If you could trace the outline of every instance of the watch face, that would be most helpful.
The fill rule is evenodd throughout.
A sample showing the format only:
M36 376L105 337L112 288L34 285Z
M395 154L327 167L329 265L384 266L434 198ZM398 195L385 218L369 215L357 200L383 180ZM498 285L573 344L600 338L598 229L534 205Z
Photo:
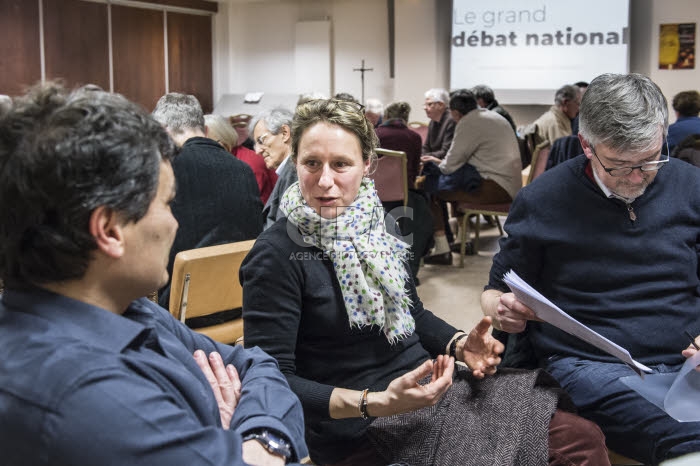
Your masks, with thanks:
M260 436L262 440L266 443L266 448L271 452L283 456L288 460L291 456L291 448L284 438L277 434L268 430L264 430Z

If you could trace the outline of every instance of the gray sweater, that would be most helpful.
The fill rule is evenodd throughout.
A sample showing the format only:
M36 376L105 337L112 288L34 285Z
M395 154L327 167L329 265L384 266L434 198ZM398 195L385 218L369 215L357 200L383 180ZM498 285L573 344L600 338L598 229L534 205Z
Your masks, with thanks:
M452 145L439 167L443 174L451 174L467 163L472 164L483 178L493 180L514 198L516 194L522 185L520 153L517 141L512 129L506 119L494 112L484 109L474 109L461 118L456 126Z

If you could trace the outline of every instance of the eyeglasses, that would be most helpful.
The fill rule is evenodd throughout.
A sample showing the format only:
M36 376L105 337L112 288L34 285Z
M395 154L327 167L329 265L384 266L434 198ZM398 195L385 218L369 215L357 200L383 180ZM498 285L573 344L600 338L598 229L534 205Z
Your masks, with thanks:
M269 132L267 132L260 136L256 139L256 143L259 145L265 145L266 142L271 135L271 133Z
M591 151L598 161L606 173L613 177L617 177L626 176L632 173L636 168L643 172L659 171L669 160L668 142L666 140L666 159L648 162L635 166L615 168L606 168L596 153L592 144L590 147Z
M332 103L341 108L345 107L349 107L358 112L359 113L364 114L365 106L358 102L353 101L349 100L338 99L332 98L334 99L328 99L328 102Z
M424 108L429 107L431 107L440 103L442 102L434 101L432 102L428 102L424 104Z

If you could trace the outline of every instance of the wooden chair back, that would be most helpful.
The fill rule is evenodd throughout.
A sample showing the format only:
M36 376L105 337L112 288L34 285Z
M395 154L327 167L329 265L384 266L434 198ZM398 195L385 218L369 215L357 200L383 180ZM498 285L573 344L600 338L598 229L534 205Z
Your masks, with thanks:
M526 183L529 184L546 170L548 160L551 149L551 145L549 141L545 141L537 146L533 154L529 175Z
M405 152L378 148L376 152L379 157L376 168L370 176L374 181L379 198L383 202L402 201L404 206L407 205L408 195L407 156Z
M250 240L178 252L174 262L169 307L170 313L176 318L183 322L188 318L199 317L242 307L243 301L243 291L239 281L239 271L241 263L252 247L256 240ZM243 326L242 317L223 323L195 329L215 340L224 343L235 343L237 339L243 335Z

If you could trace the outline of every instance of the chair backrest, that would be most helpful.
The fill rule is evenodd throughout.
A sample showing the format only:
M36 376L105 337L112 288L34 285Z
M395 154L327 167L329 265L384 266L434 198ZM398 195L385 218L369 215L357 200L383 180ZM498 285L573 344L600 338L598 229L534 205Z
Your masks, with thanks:
M255 240L248 240L196 249L181 251L176 256L173 268L169 308L171 314L183 322L188 318L199 317L242 307L243 299L243 291L239 281L239 269L243 260L254 244ZM243 333L242 318L231 321L195 330L223 343L234 343Z
M427 140L428 130L429 129L428 124L418 121L413 121L408 123L408 127L412 130L420 135L423 143Z
M537 146L533 154L532 161L528 178L527 184L531 183L536 178L543 173L546 169L550 151L551 149L549 141L545 141Z
M408 195L407 172L407 157L405 152L378 148L377 147L376 152L380 157L377 162L376 170L369 176L374 180L376 189L381 202L403 201L404 206L407 205Z
M530 165L534 157L534 154L538 144L542 142L538 140L539 138L537 133L538 129L538 125L535 123L531 123L518 129L518 141L521 158L521 163L523 169Z
M239 138L238 142L238 146L242 145L249 136L249 132L248 127L253 115L245 114L237 114L229 117L229 121L238 134Z

